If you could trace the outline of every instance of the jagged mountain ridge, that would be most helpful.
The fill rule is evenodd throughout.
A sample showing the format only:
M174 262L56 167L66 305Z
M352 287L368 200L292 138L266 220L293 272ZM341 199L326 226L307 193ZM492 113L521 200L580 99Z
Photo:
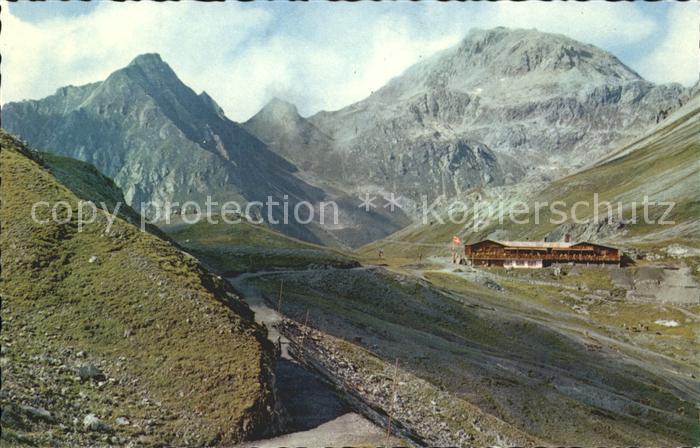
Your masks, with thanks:
M552 180L602 157L613 147L640 134L687 100L690 91L677 84L657 86L644 80L610 53L563 36L528 30L472 30L459 45L435 55L411 67L367 98L337 111L317 113L307 119L303 129L313 129L316 135L325 138L299 139L280 127L264 109L245 124L246 128L296 163L300 163L309 154L321 156L304 167L322 176L343 179L347 189L369 184L381 189L398 189L413 197L418 190L430 195L444 193L450 196L474 186L508 184L529 176ZM278 142L299 144L296 153Z
M242 126L227 119L215 101L205 93L198 95L187 87L157 55L143 55L102 82L79 87L66 87L44 100L5 104L2 125L39 148L91 162L120 186L131 203L196 200L202 204L209 193L215 202L265 200L269 194L279 201L286 193L292 206L299 201L333 199L340 204L341 223L333 228L287 225L284 233L312 242L361 244L386 235L408 223L403 213L358 213L356 194L368 191L381 194L396 192L408 214L419 213L421 197L454 196L475 187L514 184L522 179L553 180L606 154L611 145L637 135L685 101L689 91L678 85L656 86L644 80L609 53L562 36L524 30L473 30L461 44L415 65L364 100L334 112L322 112L304 119L293 105L276 99Z
M140 211L142 203L155 205L146 207L148 211L161 210L167 202L196 201L203 208L208 195L220 205L228 201L238 201L242 206L253 201L265 203L270 196L280 204L288 201L290 209L303 200L315 205L324 200L336 200L343 223L324 227L318 224L301 224L292 219L278 228L289 235L316 243L339 244L357 244L381 237L400 228L405 220L399 212L395 218L384 213L358 213L352 200L340 191L327 192L321 187L312 185L297 176L298 168L283 157L268 149L266 145L238 124L228 119L214 100L204 92L198 95L181 81L170 67L156 54L145 54L135 58L128 66L112 73L105 81L77 87L64 87L46 99L6 104L3 108L3 127L43 150L89 162L114 181L123 190L127 202ZM282 207L274 207L272 217L283 224L284 214ZM268 221L265 209L259 214ZM361 229L370 226L371 233Z
M290 194L322 196L292 178L290 174L296 169L292 164L266 150L263 143L236 124L224 118L207 94L198 95L181 82L167 64L155 53L138 56L126 67L111 74L105 81L84 86L62 88L54 95L44 100L7 104L3 110L3 126L41 148L92 163L121 186L128 201L136 206L142 201L170 201L180 189L192 193L217 195L221 190L219 183L227 186L223 192L232 198L257 196L254 185L276 189L283 185Z
M323 183L329 183L347 191L373 191L381 194L395 192L403 198L405 206L420 200L422 193L432 197L444 193L448 195L476 186L512 182L523 173L518 166L511 166L515 175L507 173L503 166L503 161L508 161L507 156L499 160L489 147L463 134L456 134L447 130L433 129L431 133L421 129L393 129L377 135L361 136L356 139L354 147L346 150L337 150L339 143L338 136L323 129L299 114L294 105L275 98L243 126L275 150L305 170L321 179ZM405 132L404 136L397 137L395 132ZM403 138L409 133L410 138Z

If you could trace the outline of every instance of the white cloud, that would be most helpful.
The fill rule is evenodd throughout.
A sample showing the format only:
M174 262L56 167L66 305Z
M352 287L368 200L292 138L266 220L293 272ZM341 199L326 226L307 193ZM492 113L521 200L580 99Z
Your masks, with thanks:
M700 52L699 48L700 36L699 22L700 16L700 5L691 3L690 4L676 5L669 15L661 42L655 49L639 62L639 68L649 80L659 83L676 82L689 86L698 81L700 70Z
M212 94L217 98L227 97L228 104L236 104L235 111L222 100L222 105L235 119L246 119L255 113L274 95L296 103L302 114L310 114L322 109L329 110L340 108L365 97L421 58L458 42L461 34L423 33L403 14L377 14L368 17L359 10L355 9L326 21L321 10L313 11L297 25L316 24L314 31L299 33L276 33L267 39L251 43L221 69L221 80L227 79L232 86L246 85L245 89L230 88L228 92L217 93L212 85Z
M207 90L234 120L246 120L275 95L294 102L305 115L323 109L336 109L363 98L420 59L457 42L472 27L510 26L556 32L610 49L631 47L659 32L657 23L632 5L589 2L585 4L560 3L432 4L373 4L353 5L324 3L294 4L207 4L188 2L167 5L148 2L117 4L103 2L89 14L68 18L59 18L32 24L23 22L3 9L3 31L0 37L3 59L2 102L47 96L63 85L84 83L103 79L142 52L159 52L185 82L197 91ZM678 53L677 48L688 46L686 41L697 27L674 11L674 20L680 23L641 67L658 81L678 80L687 76L688 65L680 60L690 52ZM666 73L653 69L659 60L674 70Z
M556 2L512 3L504 2L500 4L494 21L504 26L524 28L536 28L542 31L564 34L575 39L607 48L611 44L627 44L634 43L651 35L657 30L657 24L652 18L645 15L633 5L621 3L601 2L572 3L568 2Z
M274 95L281 96L299 103L300 109L308 113L324 108L338 108L365 96L424 55L457 41L458 37L431 39L415 39L420 33L401 15L380 14L368 17L364 10L353 8L341 15L328 15L322 7L308 12L306 24L315 28L278 32L271 11L263 7L229 4L208 5L188 3L165 5L149 3L102 4L92 13L72 18L55 19L35 24L26 23L6 12L1 40L4 82L1 102L43 97L53 93L58 87L102 80L111 72L125 65L139 53L159 52L184 81L196 90L207 90L233 119L247 119Z
M113 71L126 65L138 54L157 51L191 87L200 90L208 87L210 74L231 58L231 52L237 51L243 42L266 27L272 18L267 11L228 4L212 4L205 8L197 8L195 3L186 2L175 4L138 3L114 4L105 2L100 4L92 13L72 18L53 19L34 24L21 21L10 12L3 10L3 31L0 38L3 60L2 102L41 97L51 94L59 87L70 84L77 85L104 79Z

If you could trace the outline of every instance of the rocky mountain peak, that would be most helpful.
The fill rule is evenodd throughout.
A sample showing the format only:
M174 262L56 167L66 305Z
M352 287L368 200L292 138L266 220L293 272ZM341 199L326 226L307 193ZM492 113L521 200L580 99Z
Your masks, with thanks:
M688 93L682 86L668 85L657 86L643 79L609 52L566 36L525 29L474 29L457 45L419 62L363 100L335 112L320 112L306 120L327 138L322 142L329 149L324 152L308 150L291 159L304 168L302 156L320 153L326 158L311 166L320 177L331 173L336 178L359 185L373 184L381 187L436 191L430 180L445 175L445 182L437 182L438 191L457 192L492 183L516 182L524 178L547 181L577 169L603 156L615 146L625 142L662 120L686 100ZM473 161L452 156L471 153L452 149L466 147L488 148L496 157L487 157L489 152L474 153ZM271 132L259 123L252 131L267 138ZM344 165L353 168L354 174L333 172L332 168ZM269 139L271 147L278 148L280 140ZM429 164L441 158L444 162Z
M213 148L214 141L207 127L212 128L226 118L223 111L207 93L197 94L181 80L169 65L156 53L148 53L137 56L129 65L112 73L100 86L91 97L89 101L93 108L99 110L111 110L118 104L120 113L132 112L140 115L144 111L156 110L164 115L192 141L215 152L224 153L221 149Z
M460 59L468 62L468 67L484 67L492 73L507 76L521 76L530 72L557 74L575 69L588 78L598 76L629 81L642 79L639 75L620 61L613 55L592 45L579 42L563 35L543 32L533 29L511 29L500 27L492 29L472 29L458 47L454 55Z
M104 83L109 83L111 78L125 79L134 82L144 87L148 86L147 89L181 91L188 88L178 77L172 68L156 53L147 53L138 56L131 61L126 67L113 73Z
M284 119L285 118L291 118L295 119L300 117L297 107L293 104L277 97L273 97L258 113L258 115L262 114L270 118Z
M244 125L255 132L261 132L264 137L262 140L267 141L274 138L272 134L287 133L289 132L298 133L309 126L308 122L300 115L296 106L288 101L275 97L268 102L262 109L247 121ZM274 132L263 132L262 129L271 130L276 129Z
M145 53L135 57L127 66L134 66L139 67L143 69L160 69L164 67L168 67L167 63L164 61L158 53Z
M586 91L599 87L603 88L644 83L647 90L652 86L612 54L592 45L580 42L562 35L542 32L534 29L510 29L501 27L487 30L472 29L459 44L408 68L402 75L395 78L368 98L381 98L379 103L384 104L411 99L419 95L448 92L462 96L456 102L464 105L477 96L481 102L488 99L511 103L515 100L524 103L539 99L570 95L574 91Z

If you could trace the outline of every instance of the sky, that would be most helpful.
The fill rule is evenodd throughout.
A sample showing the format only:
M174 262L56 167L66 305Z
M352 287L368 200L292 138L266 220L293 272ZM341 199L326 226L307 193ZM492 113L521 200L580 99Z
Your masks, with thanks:
M275 96L296 104L303 116L322 110L335 110L364 98L422 58L458 43L471 28L512 27L559 33L608 50L645 78L656 83L679 82L689 87L697 81L700 63L698 50L700 3L565 2L555 3L465 2L446 3L397 1L393 2L344 3L319 1L297 2L206 3L187 1L176 3L94 1L90 3L50 1L3 4L1 15L0 51L2 55L2 86L0 102L42 98L55 92L56 88L102 80L141 53L159 52L184 82L198 92L206 90L233 120L245 121Z

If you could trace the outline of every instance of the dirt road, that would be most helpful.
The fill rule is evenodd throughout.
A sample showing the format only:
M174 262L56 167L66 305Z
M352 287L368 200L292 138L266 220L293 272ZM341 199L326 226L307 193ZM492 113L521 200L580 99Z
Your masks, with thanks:
M267 305L264 299L251 287L246 286L245 279L251 275L262 275L258 274L245 274L229 280L245 298L255 315L256 321L268 328L268 338L274 343L281 342L281 356L275 364L275 382L277 397L281 404L283 434L273 438L246 443L239 447L267 447L290 446L320 447L333 446L355 446L362 445L373 446L384 445L386 441L385 430L375 425L360 415L351 411L332 388L318 375L297 363L289 354L287 348L289 341L276 330L275 325L282 320L282 316ZM400 445L399 441L392 437L389 442L395 446Z

